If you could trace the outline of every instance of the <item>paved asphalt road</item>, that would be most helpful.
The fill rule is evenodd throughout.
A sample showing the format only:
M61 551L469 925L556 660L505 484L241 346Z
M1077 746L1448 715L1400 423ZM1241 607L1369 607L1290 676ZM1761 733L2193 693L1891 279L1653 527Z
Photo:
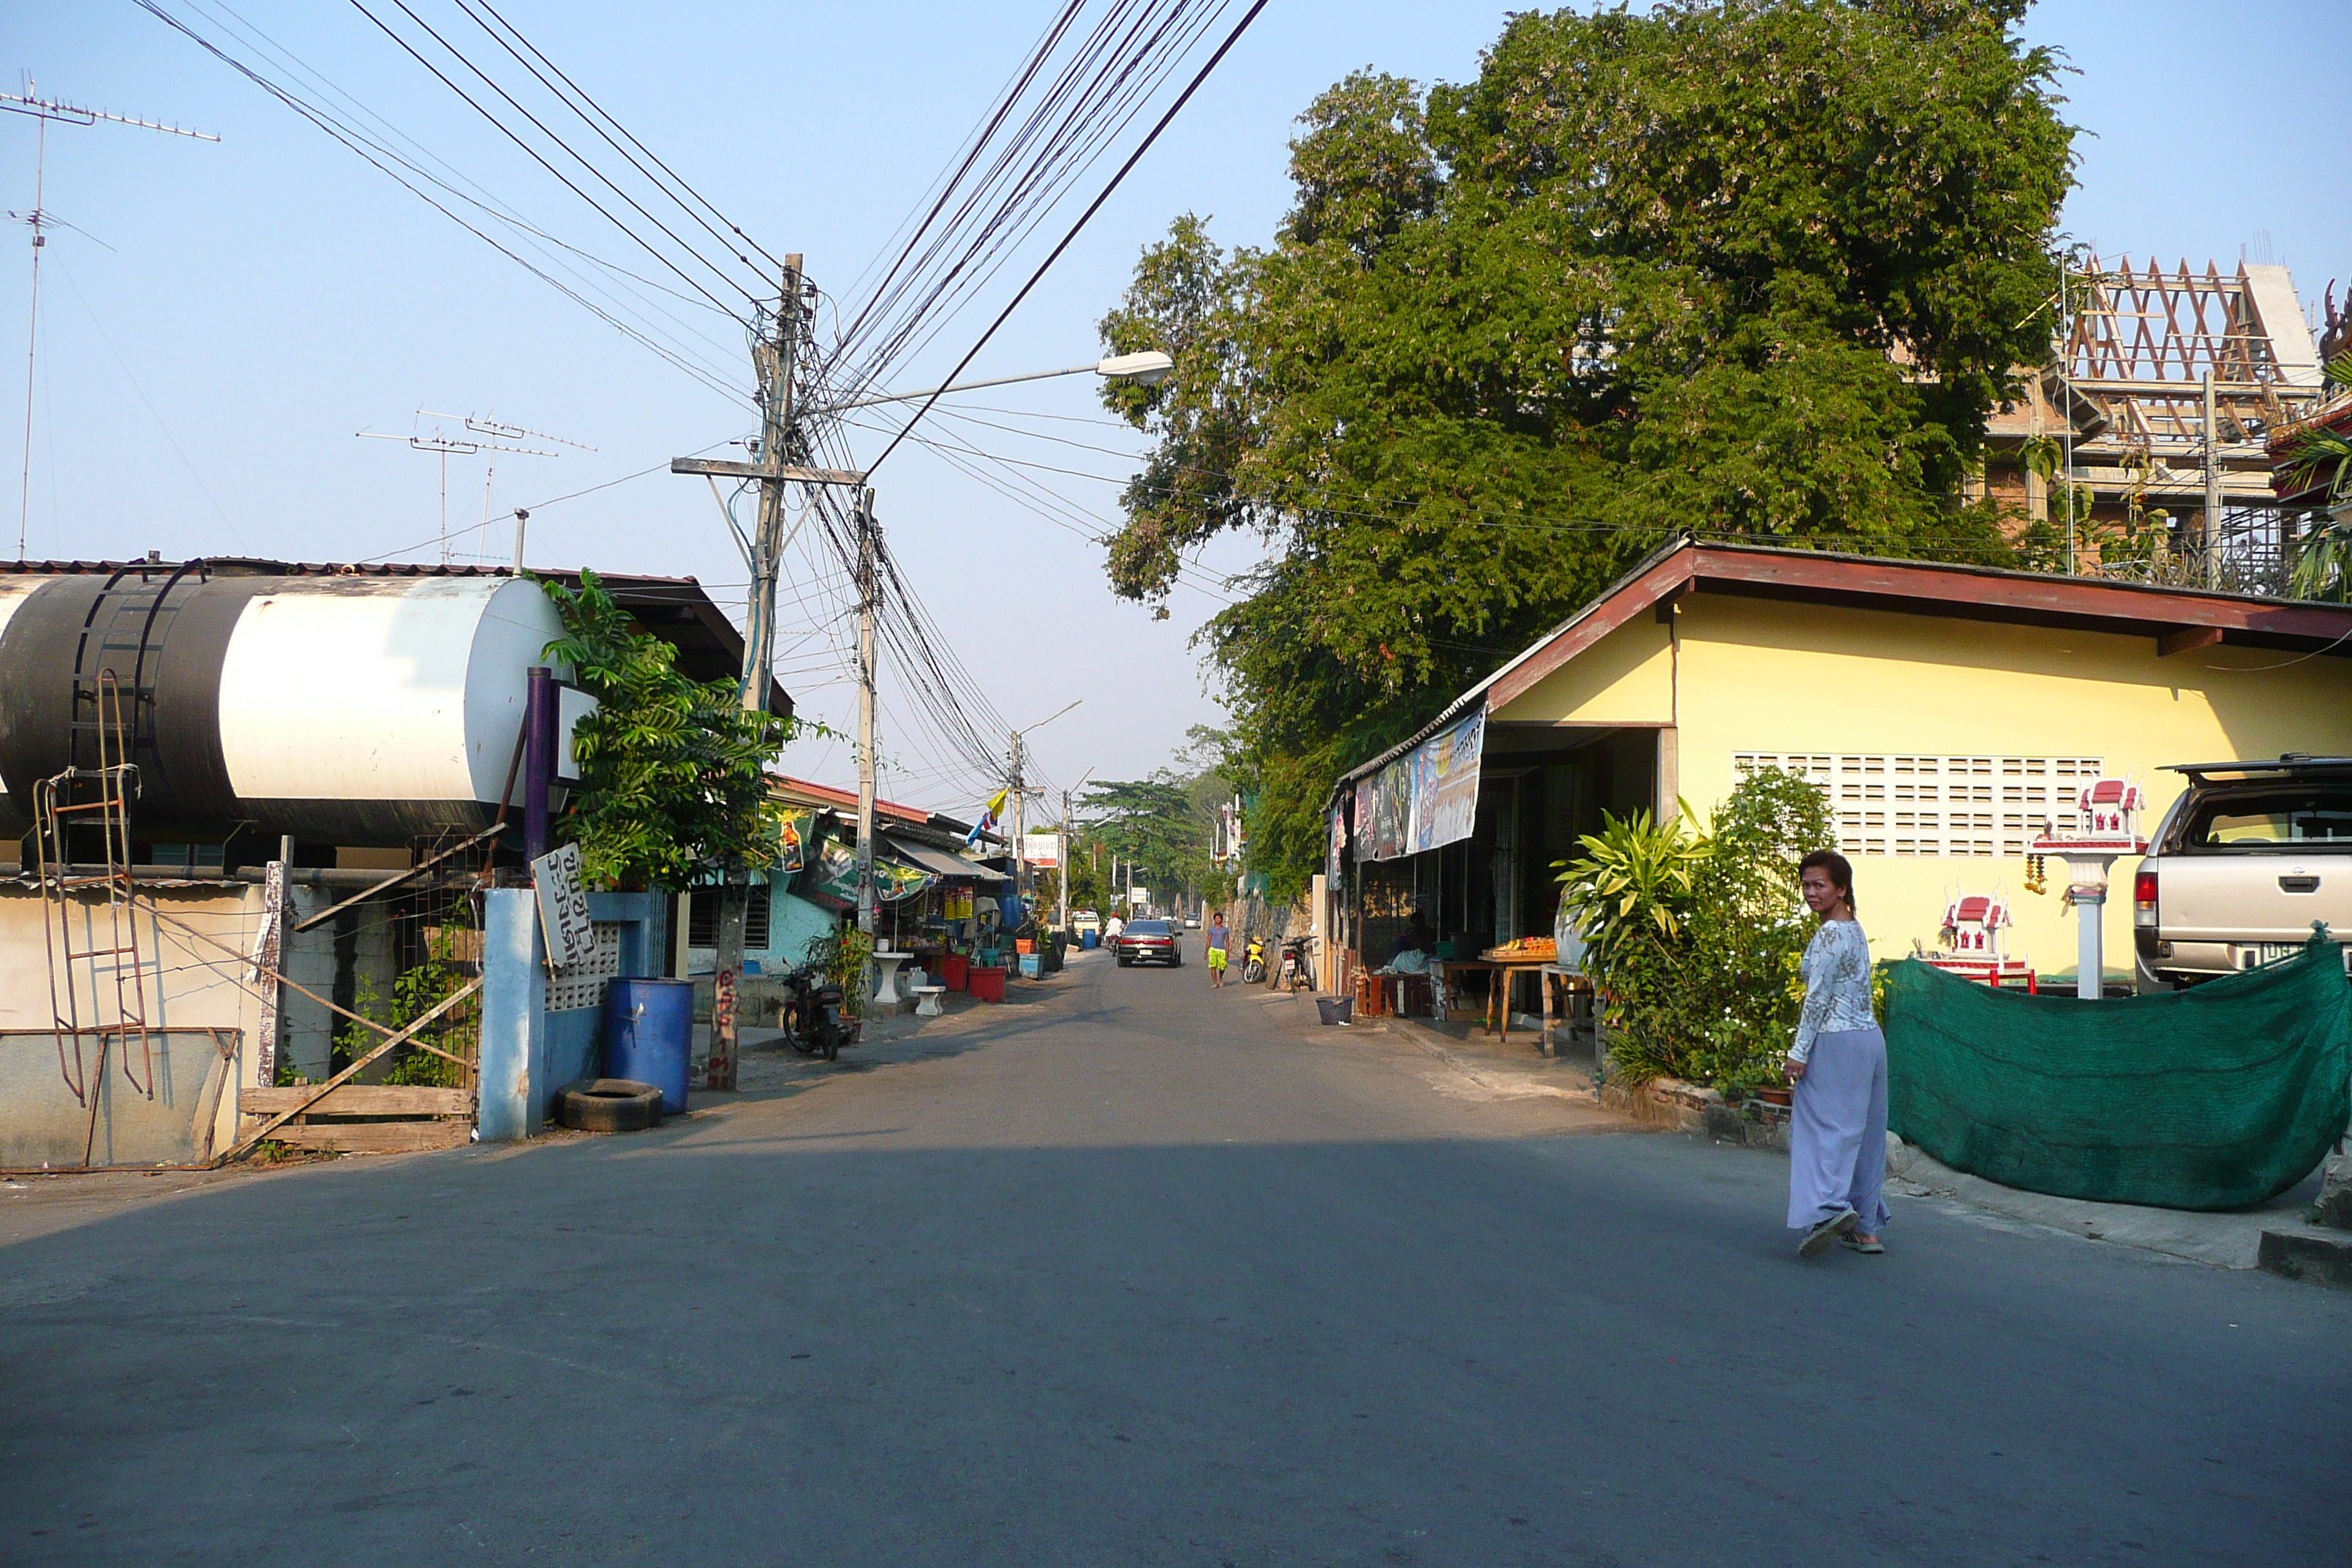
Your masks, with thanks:
M1039 1001L971 1013L830 1069L755 1058L748 1090L653 1133L316 1165L131 1204L0 1194L0 1563L25 1564L581 1563L922 1564L2291 1563L2352 1561L2347 1430L2352 1294L2204 1268L1915 1204L1896 1215L1887 1257L1795 1261L1781 1226L1783 1163L1631 1131L1559 1096L1496 1097L1393 1035L1311 1027L1311 1010L1237 987L1212 995L1197 955L1175 973L1078 963Z

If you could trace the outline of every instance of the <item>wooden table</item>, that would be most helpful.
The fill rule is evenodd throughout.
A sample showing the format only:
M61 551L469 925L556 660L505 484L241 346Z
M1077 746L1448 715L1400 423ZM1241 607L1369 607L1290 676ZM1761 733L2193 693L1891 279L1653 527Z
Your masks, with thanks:
M1509 1022L1509 997L1513 981L1518 974L1540 972L1554 962L1547 959L1507 960L1475 959L1444 960L1433 964L1433 971L1442 967L1449 992L1456 973L1484 973L1496 976L1489 984L1484 1024L1485 1032L1507 1043ZM1544 1012L1547 1019L1543 1041L1544 1055L1552 1056L1549 1026L1549 987L1542 985Z

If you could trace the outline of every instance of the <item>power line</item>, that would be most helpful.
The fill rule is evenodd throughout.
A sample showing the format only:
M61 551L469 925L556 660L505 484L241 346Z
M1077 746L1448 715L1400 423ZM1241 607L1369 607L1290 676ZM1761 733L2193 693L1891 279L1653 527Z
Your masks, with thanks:
M492 216L538 237L540 232L483 205L378 141L236 58L152 0L135 0L142 8L207 52L461 227L549 286L690 377L733 401L744 401L741 392L638 326L625 321L506 245L421 187L419 180L447 192L452 198L480 208Z
M691 196L713 217L725 226L728 232L759 252L771 267L780 270L783 266L782 260L768 251L699 193L696 188L676 174L666 162L656 154L607 111L598 102L551 60L486 0L478 0L482 9L497 20L500 26L561 80L568 89L593 110L595 116L608 125L638 152L643 153L671 181ZM609 137L605 136L608 144L613 145L657 188L664 188L646 170ZM696 221L725 244L727 238L697 216ZM670 198L691 216L695 216L690 207L672 195ZM603 137L604 132L584 114L580 117ZM738 259L748 267L751 265L748 258L738 255ZM455 0L461 9L467 8L467 0ZM541 75L539 79L545 85L550 85L550 91L555 90ZM530 68L528 61L524 61L527 68ZM534 69L531 74L539 76L538 72ZM575 114L580 112L575 107Z
M1024 300L1163 132L1266 5L1268 0L1253 0L1251 6L1073 225L1023 286L940 383L943 387L953 383ZM869 476L879 467L940 396L935 391L906 423L877 459L866 468Z
M577 184L429 60L406 39L367 9L362 0L350 0L351 5L388 37L541 166L628 237L718 309L727 310L720 300L667 257ZM715 268L551 132L429 26L415 16L404 0L393 0L396 6L454 58L520 112L577 163L611 189L724 282L745 295L747 301L757 305L757 297Z

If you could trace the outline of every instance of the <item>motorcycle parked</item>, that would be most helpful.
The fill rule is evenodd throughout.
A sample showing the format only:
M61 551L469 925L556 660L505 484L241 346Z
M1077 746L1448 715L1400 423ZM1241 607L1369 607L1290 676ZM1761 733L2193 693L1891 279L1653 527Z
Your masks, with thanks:
M778 1024L786 1033L788 1041L799 1053L835 1061L841 1049L856 1042L863 1022L848 1017L845 987L822 972L810 967L791 971L782 977L782 996L778 1005Z
M1315 939L1310 933L1287 938L1283 944L1276 985L1280 988L1295 991L1302 987L1312 989L1314 983L1308 962L1308 951Z
M1247 942L1244 952L1244 960L1242 970L1242 979L1244 984L1256 984L1264 980L1266 971L1265 958L1265 944L1262 939L1253 936Z

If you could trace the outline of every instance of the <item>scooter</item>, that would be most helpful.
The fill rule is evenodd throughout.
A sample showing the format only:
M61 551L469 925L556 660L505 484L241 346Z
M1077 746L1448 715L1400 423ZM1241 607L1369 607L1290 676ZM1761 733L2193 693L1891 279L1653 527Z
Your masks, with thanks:
M778 1005L778 1026L785 1030L788 1041L799 1053L834 1062L843 1047L856 1043L863 1023L847 1017L845 987L818 970L803 968L792 971L782 977L783 994Z
M1266 973L1265 959L1265 944L1262 939L1252 936L1245 946L1242 979L1244 984L1256 984L1264 980Z
M1311 988L1314 982L1307 962L1307 951L1314 939L1311 933L1287 938L1283 943L1279 969L1276 983L1278 987L1294 991L1302 987Z

